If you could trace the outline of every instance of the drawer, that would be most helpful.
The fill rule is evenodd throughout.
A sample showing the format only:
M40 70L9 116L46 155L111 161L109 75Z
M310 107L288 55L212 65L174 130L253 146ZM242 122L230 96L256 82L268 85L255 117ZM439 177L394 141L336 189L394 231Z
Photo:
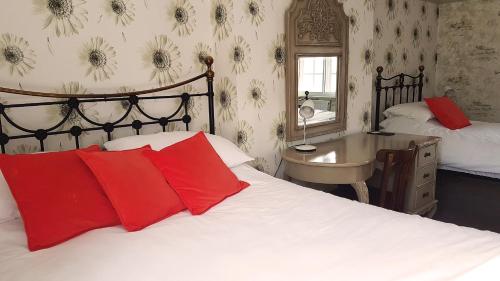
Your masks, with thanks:
M422 167L418 168L416 172L416 185L419 186L435 180L435 177L436 169L434 164L429 164L429 165Z
M420 148L418 155L418 167L422 167L428 164L434 163L436 160L436 145L431 145Z
M412 209L418 209L433 201L435 196L434 194L435 190L435 182L431 182L419 187L417 187L413 199L413 204L414 208Z

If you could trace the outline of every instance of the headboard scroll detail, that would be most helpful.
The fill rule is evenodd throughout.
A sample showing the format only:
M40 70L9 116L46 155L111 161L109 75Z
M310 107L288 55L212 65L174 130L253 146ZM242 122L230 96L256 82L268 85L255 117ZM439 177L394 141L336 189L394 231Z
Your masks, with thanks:
M132 128L138 136L142 128L148 125L160 125L165 132L168 124L175 122L180 122L184 124L187 131L192 120L188 109L190 98L206 96L208 100L208 132L215 135L215 116L213 82L215 74L212 68L215 59L209 56L204 59L208 69L203 73L187 80L171 85L147 90L101 94L90 93L86 94L63 94L22 90L0 87L0 93L58 99L54 101L47 101L11 104L0 103L0 145L2 153L6 153L6 145L12 140L35 138L39 142L41 151L45 150L45 141L49 136L62 135L69 135L73 137L76 149L80 147L80 137L84 132L99 131L105 131L108 140L112 140L112 132L119 128ZM65 114L60 121L48 128L32 129L26 128L11 118L7 111L18 108L36 108L42 106L60 106L65 108ZM125 113L114 121L103 123L93 120L86 115L81 106L87 103L113 102L111 101L126 103ZM171 113L162 117L155 117L148 113L139 102L143 100L173 100L181 100L178 107ZM196 81L206 77L207 85L207 93L184 93L176 95L147 95L180 87ZM76 115L91 126L73 126L68 129L63 129L68 120ZM3 130L2 122L6 122L21 133L10 135ZM136 119L128 123L124 122L131 113L134 107L144 121ZM182 112L182 116L177 115Z

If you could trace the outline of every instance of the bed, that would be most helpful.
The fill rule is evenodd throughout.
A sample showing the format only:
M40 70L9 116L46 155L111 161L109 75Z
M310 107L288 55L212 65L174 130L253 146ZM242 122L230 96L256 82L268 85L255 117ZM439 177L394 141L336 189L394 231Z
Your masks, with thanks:
M450 130L444 127L435 119L423 123L415 120L403 117L395 117L384 120L380 123L384 131L422 135L429 135L442 137L439 146L439 168L442 169L468 173L496 178L500 178L500 154L494 151L499 151L500 139L500 124L496 123L492 123L473 121L471 126L457 130Z
M407 118L399 114L395 116L384 116L384 112L398 105L421 102L423 94L423 67L420 68L420 74L416 76L401 74L386 78L382 76L383 68L379 66L376 81L376 93L375 130L379 130L389 132L433 136L441 137L438 155L439 169L449 170L500 179L500 176L500 128L500 124L476 121L471 121L472 125L462 129L454 130L447 129L434 118L422 121L414 118Z
M25 232L21 219L13 219L0 223L0 280L18 281L101 280L180 280L433 280L495 280L500 274L500 235L395 212L345 199L290 183L260 172L245 163L231 168L232 172L240 179L250 183L249 187L221 202L202 215L193 216L186 210L137 232L128 232L121 226L108 227L90 231L56 246L33 252L27 249ZM200 96L208 96L210 132L214 133L212 77L211 62L206 73L197 79L207 78L208 91ZM43 151L45 138L39 137L61 132L42 129L21 135L4 136L4 146L12 138L37 138ZM138 135L141 131L136 122L129 124L94 124L95 128L107 132L112 128L129 125ZM156 125L164 126L166 121L177 120L172 114L158 119ZM182 99L181 110L187 98L187 94L176 97ZM188 125L189 118L185 117L178 120ZM112 98L120 99L123 94L118 94ZM65 133L76 133L77 128ZM94 100L103 98L96 96Z
M266 175L246 165L232 169L238 177L250 183L251 187L226 200L202 216L194 216L183 212L139 232L129 234L119 226L92 231L51 249L31 253L26 250L22 224L17 220L0 224L0 275L3 280L29 281L88 280L287 280L457 280L492 280L500 274L500 236L496 234L434 221L424 218L394 212L309 189Z

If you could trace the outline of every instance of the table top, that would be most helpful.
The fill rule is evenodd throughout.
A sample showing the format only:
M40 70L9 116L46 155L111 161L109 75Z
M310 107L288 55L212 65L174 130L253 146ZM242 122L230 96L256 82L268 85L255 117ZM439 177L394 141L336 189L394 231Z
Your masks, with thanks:
M284 151L282 156L284 160L295 163L314 166L343 167L362 166L370 163L374 161L378 151L382 149L406 149L411 141L415 141L418 146L424 146L436 143L441 139L439 137L404 134L397 134L390 136L386 136L363 133L349 135L333 140L316 144L317 150L313 152L297 152L294 147L289 147Z

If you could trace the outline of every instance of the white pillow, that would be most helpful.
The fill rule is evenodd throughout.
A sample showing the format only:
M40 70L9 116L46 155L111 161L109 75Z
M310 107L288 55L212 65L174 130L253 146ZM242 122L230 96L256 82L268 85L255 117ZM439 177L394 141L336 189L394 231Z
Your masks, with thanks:
M409 103L399 104L391 107L384 111L383 113L386 118L399 117L405 117L410 119L414 119L420 122L426 122L431 119L435 118L434 114L430 110L425 102L417 102L413 103Z
M160 150L188 138L193 136L198 132L182 131L175 131L173 132L167 132L148 135L138 135L121 138L104 143L104 147L109 151L118 151L139 148L149 144L153 150ZM222 137L209 134L205 134L211 144L227 166L231 168L253 160L255 160L246 154L230 141Z
M17 205L8 185L2 173L0 171L0 223L2 223L19 217Z

